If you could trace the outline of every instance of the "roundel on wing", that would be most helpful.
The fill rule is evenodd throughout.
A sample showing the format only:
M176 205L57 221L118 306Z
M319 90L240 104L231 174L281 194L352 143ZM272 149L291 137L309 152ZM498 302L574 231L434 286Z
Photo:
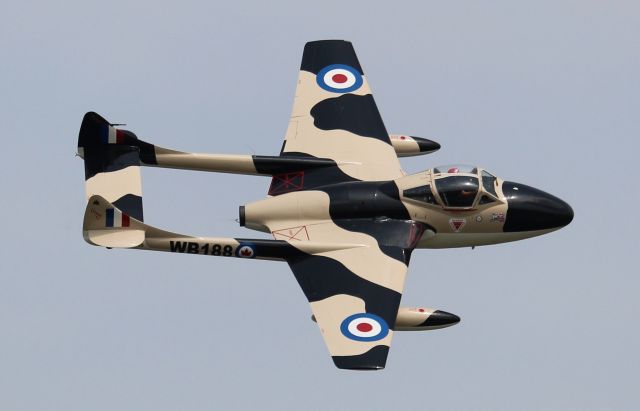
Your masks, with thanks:
M350 66L342 64L334 64L326 67L319 71L316 77L317 84L325 90L336 93L346 93L354 91L360 88L363 83L362 75L354 68Z
M389 328L386 322L380 317L376 315L367 313L361 313L357 314L354 314L344 319L341 324L340 329L343 335L350 339L358 341L376 341L385 338L388 334Z

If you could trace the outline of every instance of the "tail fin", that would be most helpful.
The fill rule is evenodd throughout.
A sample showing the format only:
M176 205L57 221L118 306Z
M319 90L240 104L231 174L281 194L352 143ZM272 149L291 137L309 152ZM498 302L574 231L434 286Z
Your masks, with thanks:
M112 248L131 248L139 246L145 241L145 224L119 209L104 198L99 195L94 195L89 198L85 212L83 223L83 236L87 242L94 245Z
M128 130L117 129L110 123L100 115L94 112L87 112L84 117L81 125L78 142L78 154L84 158L84 148L92 146L115 145L125 145L139 148L140 160L147 165L157 165L156 152L156 146L147 142L141 140L132 132ZM160 149L173 154L176 151L165 149Z
M140 148L137 144L137 137L132 132L116 129L102 117L95 113L89 112L84 116L78 139L78 154L84 158L85 170L85 186L88 200L95 195L101 196L125 214L143 222L142 194L140 168Z

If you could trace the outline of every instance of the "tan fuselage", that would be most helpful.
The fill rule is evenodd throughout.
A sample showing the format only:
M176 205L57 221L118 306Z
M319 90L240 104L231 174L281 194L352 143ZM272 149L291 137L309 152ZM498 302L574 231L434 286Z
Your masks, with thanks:
M501 179L496 182L496 200L488 204L477 204L465 209L448 209L437 204L426 204L401 195L405 189L433 183L433 177L430 170L426 172L410 175L388 183L396 186L400 197L397 199L387 198L375 186L379 183L363 182L344 183L315 190L288 193L247 204L243 208L243 223L248 228L272 234L275 239L306 241L314 241L313 233L322 227L322 232L333 226L337 235L353 244L363 240L364 233L351 233L337 226L336 221L372 218L408 219L425 224L427 228L415 248L444 248L471 247L515 241L547 233L555 229L514 232L504 232L503 229L508 206L501 189ZM406 215L398 215L399 209ZM375 240L370 245L375 246Z

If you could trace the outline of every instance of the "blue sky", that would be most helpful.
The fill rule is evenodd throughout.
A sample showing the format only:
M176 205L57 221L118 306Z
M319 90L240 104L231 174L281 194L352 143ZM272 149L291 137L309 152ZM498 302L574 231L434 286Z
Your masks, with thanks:
M640 334L634 325L640 313L636 206L640 198L636 185L640 97L640 6L634 1L560 1L524 2L496 1L414 2L226 2L10 2L4 5L0 36L0 118L5 156L2 162L4 233L0 241L0 408L4 410L178 410L247 409L630 410L637 404ZM82 241L81 222L84 206L83 163L73 155L82 114L91 109L161 146L196 152L278 154L287 124L304 42L328 37L353 41L388 130L431 138L443 144L439 153L402 161L409 173L451 162L482 165L503 178L539 187L570 202L576 212L573 224L553 234L517 243L471 249L416 251L412 260L402 304L439 308L462 316L461 324L441 331L396 334L386 370L373 373L344 372L334 368L304 298L286 264L96 248ZM269 182L265 178L154 169L143 169L145 222L185 234L221 236L261 236L235 224L238 206L265 196Z

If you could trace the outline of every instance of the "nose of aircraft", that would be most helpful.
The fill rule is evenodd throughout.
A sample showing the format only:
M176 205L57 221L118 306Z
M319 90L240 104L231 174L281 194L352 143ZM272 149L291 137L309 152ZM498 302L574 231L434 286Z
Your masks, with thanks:
M574 215L571 206L564 201L556 197L538 189L522 184L505 181L503 184L503 193L507 199L508 206L506 218L503 230L506 232L518 232L560 228L569 224L572 220Z

